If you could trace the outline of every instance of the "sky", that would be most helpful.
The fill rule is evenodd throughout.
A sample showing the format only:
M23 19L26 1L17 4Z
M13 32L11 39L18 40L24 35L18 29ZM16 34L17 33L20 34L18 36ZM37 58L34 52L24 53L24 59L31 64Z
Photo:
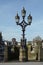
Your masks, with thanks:
M16 38L17 41L20 41L22 37L22 29L19 25L17 26L16 24L15 17L17 13L17 11L20 17L20 23L22 21L22 17L21 12L22 8L24 7L26 11L26 14L25 21L28 22L27 19L27 18L31 11L32 18L32 22L31 25L26 27L25 36L25 38L28 40L26 41L33 40L33 38L37 37L35 36L40 36L43 40L43 0L0 0L0 32L2 32L3 39L5 40L9 40L9 41L13 39L11 38Z

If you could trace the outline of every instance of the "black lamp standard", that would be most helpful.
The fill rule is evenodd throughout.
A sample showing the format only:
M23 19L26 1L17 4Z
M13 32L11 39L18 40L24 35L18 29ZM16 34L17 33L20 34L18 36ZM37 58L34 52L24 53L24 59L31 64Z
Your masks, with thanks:
M22 12L21 10L23 20L21 21L23 22L19 22L20 18L17 12L17 15L15 17L17 25L20 25L22 28L23 35L21 40L22 40L21 44L22 48L25 48L26 47L26 43L24 42L26 42L25 35L25 30L26 26L31 25L32 19L32 17L30 13L28 17L27 16L28 22L28 23L25 21L26 11L24 7L23 6Z

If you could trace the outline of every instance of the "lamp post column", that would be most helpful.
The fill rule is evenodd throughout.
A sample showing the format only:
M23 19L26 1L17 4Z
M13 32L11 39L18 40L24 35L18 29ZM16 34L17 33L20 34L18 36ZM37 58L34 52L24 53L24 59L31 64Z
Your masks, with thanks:
M26 20L24 20L25 18L26 12L25 8L23 8L22 13L22 18L23 18L22 22L19 22L20 16L19 18L18 13L15 17L17 25L20 25L22 28L22 32L23 32L22 36L20 49L19 56L19 61L26 61L27 59L27 54L26 56L27 52L26 42L25 35L25 30L26 26L31 25L32 20L32 16L29 14L28 18L26 19L28 19L28 23L24 21Z

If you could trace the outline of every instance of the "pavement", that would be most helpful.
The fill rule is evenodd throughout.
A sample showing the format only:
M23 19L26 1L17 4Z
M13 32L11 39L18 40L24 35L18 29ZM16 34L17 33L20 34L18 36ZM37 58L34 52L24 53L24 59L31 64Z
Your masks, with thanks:
M5 63L0 63L0 65L43 65L43 62L7 62Z

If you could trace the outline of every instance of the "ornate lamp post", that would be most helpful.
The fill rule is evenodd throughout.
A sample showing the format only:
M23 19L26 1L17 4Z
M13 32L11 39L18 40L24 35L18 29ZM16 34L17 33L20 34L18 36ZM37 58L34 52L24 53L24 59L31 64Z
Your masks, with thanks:
M26 43L25 34L25 30L26 26L31 25L32 19L32 17L30 13L28 17L27 16L28 22L28 23L25 21L26 11L24 7L23 6L22 12L21 10L23 20L21 21L23 22L19 22L20 18L17 12L17 15L15 17L17 25L20 25L22 28L23 35L21 40L21 44L22 50L23 52L23 49L26 49ZM23 57L22 60L25 59L23 60L27 59ZM22 54L23 56L24 51ZM26 55L26 52L25 53Z

